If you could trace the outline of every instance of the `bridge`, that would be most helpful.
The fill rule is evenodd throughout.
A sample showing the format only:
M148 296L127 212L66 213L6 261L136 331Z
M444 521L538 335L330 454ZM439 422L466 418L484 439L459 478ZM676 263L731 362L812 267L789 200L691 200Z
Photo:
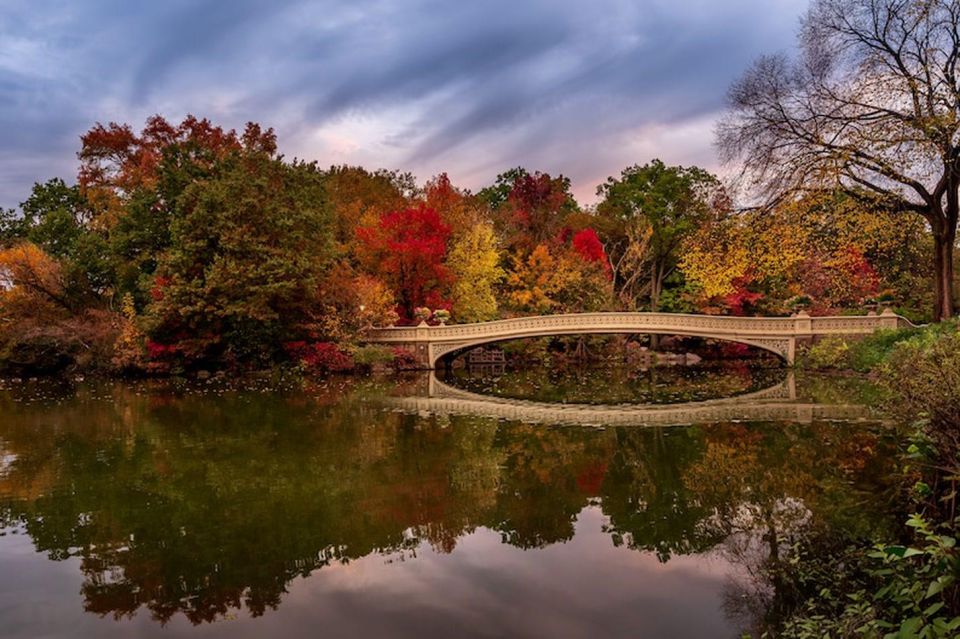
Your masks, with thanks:
M790 364L794 364L798 342L808 342L820 337L832 335L867 335L881 329L894 329L911 325L909 321L887 309L878 315L812 317L803 312L790 317L743 317L666 313L623 312L589 313L535 316L468 324L430 326L424 323L414 327L369 328L364 335L365 342L392 345L410 351L424 369L435 368L442 359L481 345L524 338L571 335L614 334L636 334L690 336L741 343L772 352Z
M722 399L662 405L623 405L561 404L488 396L463 390L446 384L430 373L428 382L415 395L383 398L382 403L389 409L410 413L440 416L473 416L525 423L578 426L676 426L699 423L742 421L758 421L804 423L835 420L876 420L868 407L854 404L820 404L798 401L793 373L789 372L784 381L767 389Z

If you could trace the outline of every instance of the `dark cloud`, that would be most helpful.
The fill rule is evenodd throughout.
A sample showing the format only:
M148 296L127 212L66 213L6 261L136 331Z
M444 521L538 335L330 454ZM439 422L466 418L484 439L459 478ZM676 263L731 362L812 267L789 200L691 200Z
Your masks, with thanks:
M6 0L0 16L0 204L12 205L25 197L33 181L72 174L79 135L96 121L125 121L137 125L155 111L174 119L193 112L236 127L251 119L276 127L285 153L329 163L348 161L412 170L424 178L442 169L472 188L491 180L498 170L519 164L571 175L581 196L590 197L597 180L656 154L674 162L713 164L710 130L729 84L757 54L790 48L804 0L640 0L489 0L467 3L427 0L353 0L349 2L294 0L168 0L162 3L138 3L125 0Z

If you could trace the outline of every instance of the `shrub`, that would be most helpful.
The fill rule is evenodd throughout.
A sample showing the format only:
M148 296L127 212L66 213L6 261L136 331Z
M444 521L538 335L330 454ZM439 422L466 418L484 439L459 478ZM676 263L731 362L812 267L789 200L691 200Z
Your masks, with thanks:
M776 636L795 639L813 639L854 636L944 639L957 637L960 632L960 618L952 614L950 605L956 594L956 580L960 570L960 561L954 536L940 534L929 522L915 514L906 524L914 530L915 545L911 547L896 545L879 545L867 553L852 547L830 562L814 552L788 564L790 573L811 575L816 595L809 598L785 621L783 629Z
M317 373L343 372L351 370L355 367L353 357L348 353L340 349L336 344L329 342L310 342L298 341L285 343L284 348L290 357L297 362L308 372Z
M841 336L829 336L819 341L808 349L802 361L806 367L816 368L850 369L860 372L869 372L875 370L888 359L896 345L918 334L921 329L911 328L879 330L871 335L860 338L845 338Z
M397 347L391 348L393 359L392 364L397 371L418 370L420 367L415 355L411 352L405 349Z
M807 351L804 357L804 364L811 368L845 368L850 347L845 339L835 336L829 336L813 344Z
M960 332L956 323L951 322L928 328L921 333L897 345L884 369L884 378L897 399L895 409L908 416L924 415L929 418L931 429L960 428Z
M365 368L371 368L378 365L383 365L392 364L395 358L393 351L388 347L380 345L365 345L352 348L351 353L354 362L357 366Z

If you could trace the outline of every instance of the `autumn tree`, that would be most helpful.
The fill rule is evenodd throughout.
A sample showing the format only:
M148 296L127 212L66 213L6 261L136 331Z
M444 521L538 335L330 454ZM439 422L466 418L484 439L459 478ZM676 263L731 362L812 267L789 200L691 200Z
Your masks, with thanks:
M88 210L88 226L108 238L113 264L115 283L120 293L133 293L139 305L145 304L160 254L168 248L171 238L170 228L176 213L177 200L187 187L196 182L213 176L221 163L232 154L242 151L272 153L276 152L276 138L271 128L265 130L255 123L248 123L241 133L215 125L207 119L188 115L177 125L156 114L150 118L138 134L130 125L114 123L95 125L81 137L80 163L78 188Z
M511 307L518 312L543 314L552 313L600 311L609 309L612 298L612 284L605 255L594 253L590 233L580 235L579 248L569 240L565 243L540 244L527 256L515 256L514 266L507 276L508 300Z
M677 267L678 251L685 239L710 219L717 209L726 203L717 178L697 167L668 166L657 159L644 166L634 165L623 170L619 178L610 177L597 191L602 198L597 208L598 216L606 222L608 240L612 247L612 262L616 287L620 291L629 291L631 295L642 294L647 299L650 310L656 312L659 308L665 281ZM643 290L637 286L640 271L646 275L648 286Z
M442 173L426 183L423 190L423 200L426 207L437 211L444 223L450 226L454 235L471 229L477 224L487 221L486 209L479 198L472 196L469 192L458 188L453 185L446 173Z
M373 226L383 212L405 209L418 192L415 182L410 174L384 170L369 171L361 167L342 165L330 167L325 173L325 181L327 197L335 222L336 239L343 253L350 253L356 240L356 229L361 226Z
M52 373L76 364L96 366L109 364L109 353L114 337L115 326L110 313L100 309L87 308L70 288L68 279L60 262L31 242L22 242L14 246L0 251L0 370L18 373Z
M455 281L452 291L455 319L465 322L476 322L496 319L498 307L496 291L496 287L506 274L500 265L501 255L492 225L485 223L476 223L468 228L454 240L447 262Z
M725 162L741 162L746 182L769 201L813 188L839 188L882 209L922 217L931 227L934 241L935 302L934 317L938 320L954 315L954 252L960 204L960 101L960 4L945 0L814 0L800 30L800 58L793 60L781 55L761 58L730 90L731 111L718 130L718 144Z
M532 174L521 168L517 168L498 176L496 184L478 193L478 198L488 203L492 210L492 216L504 238L508 249L513 252L528 253L541 243L550 241L564 228L566 217L580 210L572 195L570 180L563 176L553 177L547 173L536 172Z
M216 360L259 365L271 362L282 342L309 333L319 307L320 281L333 256L332 219L325 205L323 174L313 164L285 162L268 152L255 150L233 154L223 162L215 177L193 183L178 197L176 216L171 228L171 246L160 259L148 309L154 354L186 356L196 361Z
M172 206L173 200L198 173L202 173L230 153L244 146L271 153L276 151L276 141L272 130L263 131L258 125L250 122L242 135L215 125L208 120L189 115L180 124L172 124L158 114L149 118L138 135L130 125L111 122L105 125L99 123L81 136L80 165L78 181L81 192L91 205L95 222L108 227L123 215L130 198L145 190L167 195L165 205ZM165 177L161 165L164 161L168 164ZM174 166L180 169L180 175L171 170Z
M423 306L431 308L448 307L450 303L447 296L453 277L445 262L451 230L441 219L436 210L421 206L382 213L374 225L359 227L356 232L358 242L357 251L360 263L367 272L375 275L390 285L396 296L400 317L408 321L412 318L414 309Z
M840 193L819 193L794 201L784 202L770 210L744 211L721 217L704 226L684 243L680 267L700 308L712 312L732 311L748 294L757 295L752 301L754 311L770 314L790 312L790 299L799 297L809 298L807 304L814 313L827 314L858 307L884 290L891 292L900 305L917 306L917 279L924 276L926 266L920 256L928 238L921 221L898 218L897 214L873 210Z

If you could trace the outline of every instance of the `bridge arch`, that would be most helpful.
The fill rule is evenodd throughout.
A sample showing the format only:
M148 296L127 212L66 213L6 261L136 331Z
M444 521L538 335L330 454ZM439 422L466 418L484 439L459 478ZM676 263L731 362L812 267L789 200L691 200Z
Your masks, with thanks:
M649 335L688 337L699 337L747 345L773 354L788 363L790 346L786 340L752 340L741 338L732 339L703 335L695 335L666 331L631 331L581 330L572 329L568 331L552 331L548 333L508 337L482 338L456 345L447 344L434 347L429 364L431 368L435 367L445 360L449 360L478 347L523 339L535 339L545 337L579 336L594 335L626 335L642 333Z

